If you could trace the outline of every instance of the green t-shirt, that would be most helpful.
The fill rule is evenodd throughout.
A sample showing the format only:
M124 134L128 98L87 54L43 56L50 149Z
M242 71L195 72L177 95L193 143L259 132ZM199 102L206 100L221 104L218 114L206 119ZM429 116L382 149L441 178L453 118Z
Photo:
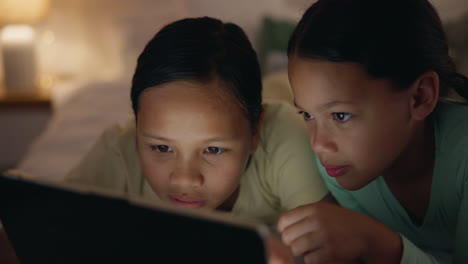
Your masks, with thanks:
M437 263L450 262L450 258L456 263L468 263L468 106L455 104L439 103L432 115L435 134L435 160L429 206L423 223L419 226L413 223L406 211L395 197L381 176L366 186L356 191L349 191L341 188L334 178L328 177L323 167L319 164L319 169L329 189L341 205L368 215L381 222L402 235L404 248L403 257L401 263Z
M306 125L290 104L277 102L264 105L266 114L261 133L260 143L241 179L240 193L232 211L233 215L260 220L269 225L275 224L281 212L305 204L317 201L324 197L328 191L319 175L316 165L313 161L315 157L309 144ZM136 148L136 136L135 121L131 120L125 127L114 126L106 130L90 151L79 164L66 176L66 181L88 184L146 198L152 200L159 200L142 173Z

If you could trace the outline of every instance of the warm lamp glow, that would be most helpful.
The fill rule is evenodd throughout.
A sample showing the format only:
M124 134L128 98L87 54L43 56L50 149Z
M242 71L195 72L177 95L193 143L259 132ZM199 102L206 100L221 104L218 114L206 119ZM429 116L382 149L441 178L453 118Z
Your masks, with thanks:
M16 44L33 41L34 37L35 34L33 29L29 26L25 25L16 25L14 26L9 26L4 28L2 33L1 35L1 39L2 43L7 43Z
M0 36L1 45L1 51L3 59L3 84L9 93L33 93L37 92L38 82L38 76L35 50L36 46L35 31L31 24L37 23L46 17L50 4L49 0L0 0L0 25L2 28Z
M24 25L10 25L3 28L0 39L1 40L4 71L4 82L6 87L11 90L17 92L22 92L34 90L36 88L37 78L36 67L35 48L34 44L35 36L34 30L30 26Z
M49 0L0 0L0 24L4 25L9 24L29 24L36 23L40 21L46 17L50 2Z

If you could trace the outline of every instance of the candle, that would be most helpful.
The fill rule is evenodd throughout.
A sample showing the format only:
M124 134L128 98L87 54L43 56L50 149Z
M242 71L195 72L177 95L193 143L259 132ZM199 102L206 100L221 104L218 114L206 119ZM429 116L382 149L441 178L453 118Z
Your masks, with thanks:
M3 29L1 39L4 74L4 82L8 93L33 93L37 91L37 76L35 52L35 36L34 31L30 26L24 25L9 25Z

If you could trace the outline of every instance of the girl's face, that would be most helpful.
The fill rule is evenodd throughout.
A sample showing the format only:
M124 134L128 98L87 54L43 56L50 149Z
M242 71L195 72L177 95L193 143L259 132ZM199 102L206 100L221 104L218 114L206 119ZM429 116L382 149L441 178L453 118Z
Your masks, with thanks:
M252 135L250 124L243 114L239 106L229 101L226 96L221 95L223 87L221 82L215 81L204 83L176 81L148 89L141 94L137 126L137 146L143 173L152 188L160 199L182 207L230 210L236 200L241 177L246 167L249 157L255 149L258 141L256 136Z
M360 64L352 63L339 63L319 60L294 57L289 63L289 77L295 98L295 103L300 110L309 128L310 140L312 146L329 176L334 177L343 188L350 190L356 190L366 185L380 175L394 163L409 141L413 124L410 117L410 108L409 91L397 91L392 83L388 80L371 78Z

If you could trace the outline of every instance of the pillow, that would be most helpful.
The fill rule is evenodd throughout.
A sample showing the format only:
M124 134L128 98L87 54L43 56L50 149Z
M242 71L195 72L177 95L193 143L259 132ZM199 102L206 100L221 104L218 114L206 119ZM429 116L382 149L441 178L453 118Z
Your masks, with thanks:
M113 124L118 123L123 124L133 116L129 97L130 83L126 81L116 81L108 82L103 81L89 83L76 89L75 93L54 110L53 115L46 128L34 142L18 165L18 169L34 176L52 179L61 179L75 166L92 146L104 129Z
M270 16L267 16L263 18L262 26L259 39L260 39L258 54L260 65L261 65L263 74L267 74L272 72L285 70L287 67L287 50L289 38L295 27L295 22L283 19L277 19Z
M458 68L459 72L465 75L468 75L468 12L464 15L455 20L450 21L444 24L444 26L447 36L450 52L453 59Z

